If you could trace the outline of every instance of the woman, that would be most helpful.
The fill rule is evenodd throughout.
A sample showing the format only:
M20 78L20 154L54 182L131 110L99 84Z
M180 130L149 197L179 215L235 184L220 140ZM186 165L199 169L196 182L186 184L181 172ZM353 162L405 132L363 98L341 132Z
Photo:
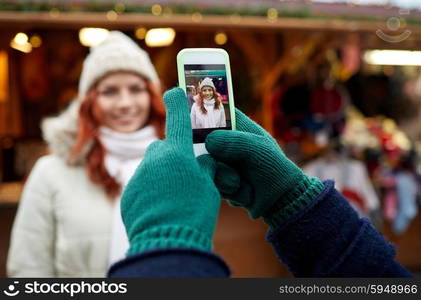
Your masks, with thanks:
M224 108L219 95L216 91L214 84L211 78L207 77L200 83L199 89L200 91L195 102L192 106L190 115L193 129L208 128L215 128L226 127L226 120Z
M128 246L119 211L119 200L122 188L126 184L141 160L148 145L164 135L165 110L160 92L157 74L147 54L129 38L120 32L111 32L106 40L92 49L84 63L79 85L79 96L60 117L47 119L43 124L43 133L52 153L38 160L26 183L13 227L7 267L9 276L20 277L103 277L111 263L123 257Z

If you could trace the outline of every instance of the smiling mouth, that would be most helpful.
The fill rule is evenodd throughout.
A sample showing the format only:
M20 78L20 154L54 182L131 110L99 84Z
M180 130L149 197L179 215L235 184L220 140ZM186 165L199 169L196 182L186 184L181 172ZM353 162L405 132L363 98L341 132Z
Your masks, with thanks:
M125 116L123 117L118 117L114 118L115 121L121 124L122 124L126 125L131 123L135 121L136 119L137 121L137 117L132 116L130 117Z

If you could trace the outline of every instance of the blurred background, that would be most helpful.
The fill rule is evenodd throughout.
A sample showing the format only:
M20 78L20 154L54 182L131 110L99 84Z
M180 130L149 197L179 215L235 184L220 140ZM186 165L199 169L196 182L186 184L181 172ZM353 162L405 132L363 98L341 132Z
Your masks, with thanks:
M397 247L397 260L415 273L421 273L421 217L418 213L420 204L421 96L421 4L418 0L373 1L249 0L154 0L98 1L82 0L41 0L25 1L1 0L0 5L0 276L4 277L10 233L23 185L35 161L46 152L39 125L41 120L64 109L76 95L82 64L90 46L100 42L110 29L118 29L132 37L149 53L161 79L164 90L177 85L176 53L185 47L220 47L229 51L233 80L235 104L272 134L291 158L309 173L327 179L335 179L339 187L362 216L370 218L375 226ZM224 204L220 214L214 250L224 257L232 268L234 277L291 277L286 267L278 263L270 245L264 241L266 226L261 222L251 221L245 211ZM403 175L410 176L418 189L418 196L400 193Z

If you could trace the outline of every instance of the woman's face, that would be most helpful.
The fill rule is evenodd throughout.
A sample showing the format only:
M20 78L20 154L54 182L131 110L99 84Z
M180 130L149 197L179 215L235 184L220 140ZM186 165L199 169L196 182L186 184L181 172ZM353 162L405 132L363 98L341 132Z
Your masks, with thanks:
M204 98L206 100L212 99L213 97L213 90L212 88L208 86L204 86L201 90Z
M125 72L117 72L104 77L97 85L98 96L97 101L102 117L102 125L118 132L125 133L133 132L143 127L149 118L151 101L149 92L148 92L145 80L136 74Z

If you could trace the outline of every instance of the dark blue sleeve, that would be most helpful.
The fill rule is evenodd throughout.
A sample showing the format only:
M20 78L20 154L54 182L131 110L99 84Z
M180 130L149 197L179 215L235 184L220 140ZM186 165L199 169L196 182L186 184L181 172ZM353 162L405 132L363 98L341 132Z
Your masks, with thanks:
M413 277L411 273L394 260L396 252L394 246L385 240L383 236L371 225L370 221L364 218L360 218L344 197L335 189L333 181L325 181L325 188L317 198L306 208L295 215L275 231L268 231L267 240L272 243L274 249L281 261L287 265L292 273L298 277Z
M210 252L187 248L179 248L175 249L158 249L127 257L111 266L108 272L108 277L115 278L140 277L155 278L159 277L172 278L197 278L201 277L210 278L224 278L230 276L230 270L223 260Z

